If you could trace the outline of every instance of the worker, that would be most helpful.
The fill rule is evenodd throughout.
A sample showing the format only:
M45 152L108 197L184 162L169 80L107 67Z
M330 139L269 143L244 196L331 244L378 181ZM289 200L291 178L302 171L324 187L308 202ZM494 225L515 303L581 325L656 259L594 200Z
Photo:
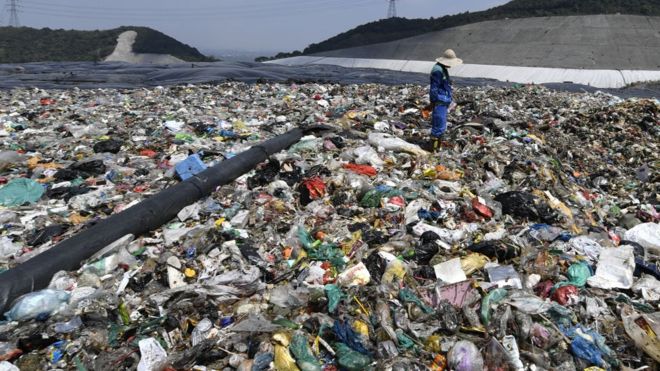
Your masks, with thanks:
M451 49L446 49L442 56L436 59L436 63L431 71L430 82L430 100L432 108L432 121L431 140L430 147L435 153L440 147L440 139L445 132L447 127L447 114L452 101L452 91L451 80L447 69L459 65L464 62L456 56L455 52Z

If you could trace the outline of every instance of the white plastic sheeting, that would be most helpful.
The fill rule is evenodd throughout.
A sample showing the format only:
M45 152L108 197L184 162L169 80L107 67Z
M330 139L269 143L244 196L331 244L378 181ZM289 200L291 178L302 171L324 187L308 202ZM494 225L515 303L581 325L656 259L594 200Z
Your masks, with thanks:
M480 78L493 79L501 81L529 84L563 83L567 82L601 88L620 88L632 83L660 80L660 71L652 70L619 70L597 69L574 69L510 66L471 64L466 64L450 69L451 76L467 78ZM300 56L270 61L270 63L293 66L299 65L322 64L354 68L372 68L408 72L429 73L436 62L430 61L402 60L326 57L309 56Z

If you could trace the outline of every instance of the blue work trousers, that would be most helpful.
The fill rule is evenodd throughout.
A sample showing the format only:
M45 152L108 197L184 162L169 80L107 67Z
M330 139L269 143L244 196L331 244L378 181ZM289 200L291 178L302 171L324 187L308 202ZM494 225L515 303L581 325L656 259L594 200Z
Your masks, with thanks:
M448 106L443 104L436 104L433 110L432 117L432 125L431 136L437 138L442 136L446 130L447 124L447 118Z

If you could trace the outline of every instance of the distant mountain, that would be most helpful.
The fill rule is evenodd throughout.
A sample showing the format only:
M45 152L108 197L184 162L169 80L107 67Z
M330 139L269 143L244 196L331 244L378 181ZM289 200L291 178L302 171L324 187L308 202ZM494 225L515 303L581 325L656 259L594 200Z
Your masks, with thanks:
M311 44L301 52L285 53L278 54L275 58L281 58L304 54L312 54L331 50L342 49L397 40L426 33L483 21L516 18L556 16L605 14L613 14L617 13L635 15L660 16L660 1L656 0L513 0L506 4L483 11L475 12L467 12L438 18L422 19L390 18L365 24L316 44Z
M55 30L47 28L39 29L24 27L0 27L0 63L19 63L49 61L100 61L112 53L117 43L118 35L126 31L133 30L137 32L137 37L133 46L133 52L139 53L168 54L185 61L201 62L215 60L202 54L195 48L180 42L158 31L145 27L131 27L126 26L108 30L83 31L73 30Z

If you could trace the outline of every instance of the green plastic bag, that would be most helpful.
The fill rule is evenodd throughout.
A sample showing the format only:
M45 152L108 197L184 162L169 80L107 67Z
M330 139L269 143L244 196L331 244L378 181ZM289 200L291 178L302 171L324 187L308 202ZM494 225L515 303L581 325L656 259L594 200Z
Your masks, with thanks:
M44 193L44 186L33 180L24 178L12 179L6 186L0 188L0 205L5 206L17 206L38 201Z
M328 313L334 313L342 298L342 294L338 286L333 284L327 284L324 288L326 295L328 299Z
M319 362L314 356L308 344L307 337L303 332L296 332L292 339L289 350L293 355L299 368L303 371L322 371L322 368Z
M591 270L586 262L580 262L572 264L568 269L567 272L568 281L559 282L554 285L553 290L566 285L572 285L578 287L584 287L586 283L588 278L592 276Z
M498 288L490 292L484 297L482 298L481 307L481 318L484 325L488 325L490 321L491 317L491 310L490 305L496 304L500 302L506 298L507 294L507 290L502 288Z
M302 227L299 227L297 232L300 242L304 248L305 250L309 250L313 245L315 241L306 229Z
M584 262L580 262L571 265L568 269L567 275L571 284L578 287L584 287L586 283L588 278L592 275L591 271L588 265Z
M397 338L397 340L399 344L399 348L406 350L412 349L416 349L415 344L413 340L402 331L404 330L398 329L395 331Z
M311 236L304 228L300 227L298 230L298 237L300 242L307 253L310 260L317 261L329 261L335 268L342 269L345 265L344 256L345 256L344 252L336 246L332 244L321 243L321 241L315 241Z
M371 363L371 359L367 356L353 350L343 343L334 343L334 348L336 352L338 363L343 369L350 371L356 371L367 370L370 363Z
M379 207L383 197L390 197L402 195L401 191L385 186L379 186L367 192L362 198L359 203L361 207L367 207L372 208Z
M335 267L342 270L346 263L344 260L344 254L342 250L338 248L333 245L326 244L322 244L317 248L311 248L307 251L309 259L315 261L328 261Z
M408 289L404 288L399 291L399 299L406 303L412 303L416 305L421 309L422 309L424 313L429 314L433 313L434 311L433 309L427 306L411 291Z

